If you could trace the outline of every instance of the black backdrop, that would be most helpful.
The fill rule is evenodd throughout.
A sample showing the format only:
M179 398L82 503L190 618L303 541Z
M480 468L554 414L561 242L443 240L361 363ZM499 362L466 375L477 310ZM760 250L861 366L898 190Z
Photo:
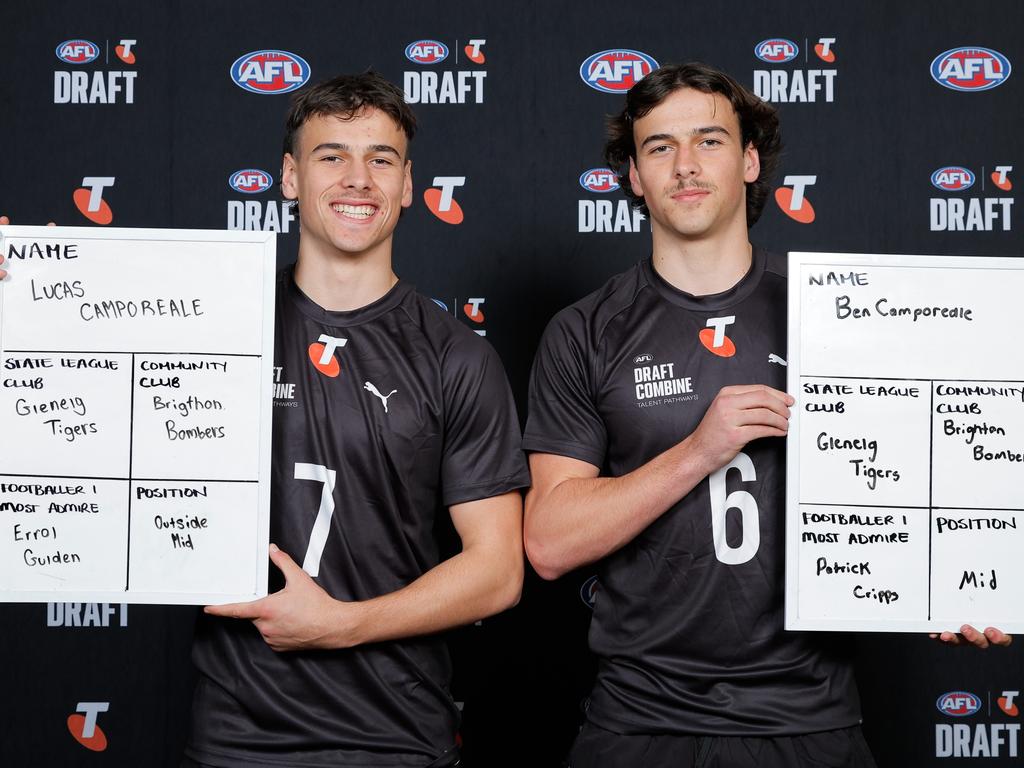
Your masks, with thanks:
M298 228L279 204L280 138L288 95L251 93L235 84L228 70L244 54L272 49L300 56L315 80L372 66L420 98L433 80L439 101L415 106L422 128L413 145L415 203L404 215L396 237L395 270L488 338L505 360L522 415L533 348L549 316L647 253L650 238L623 209L621 192L589 191L579 181L585 171L602 168L602 116L621 107L621 96L590 88L579 75L582 62L600 51L637 50L662 63L699 58L723 67L748 86L765 79L785 85L780 108L787 148L776 187L788 176L815 177L804 189L815 219L801 224L771 199L752 239L773 249L1021 256L1020 239L1014 230L1016 169L1001 180L996 169L1024 163L1024 140L1013 121L1021 112L1024 72L978 93L942 87L931 75L931 61L951 48L992 49L1012 63L1023 60L1024 6L1017 2L824 3L807 0L708 3L656 0L634 6L611 2L473 3L202 2L165 0L153 3L55 2L5 8L0 60L0 134L3 140L0 209L18 223L90 224L73 195L99 177L114 227L277 228L280 262L294 260ZM0 765L175 766L185 737L192 674L188 659L193 608L0 605L0 652L5 682L0 707ZM580 571L548 585L529 573L523 600L512 612L451 634L457 669L454 693L464 707L463 740L472 766L556 766L573 736L592 670L585 643L591 573ZM1020 647L983 653L940 646L921 636L874 635L854 638L868 735L880 765L1017 764L1021 753L1018 717L999 708L998 697L1024 687ZM463 221L449 224L430 211L423 194L447 177L465 177L452 191ZM972 691L984 705L976 715L952 719L935 702L949 691ZM274 185L253 194L231 189L228 178L246 168L269 172ZM932 173L947 166L971 171L973 187L952 192L932 185ZM419 41L442 42L449 56L436 64L419 64L406 57L407 46ZM975 760L957 758L937 735L967 724ZM766 63L754 54L759 42L785 40L798 50L790 62ZM993 211L988 220L963 216L965 231L940 230L952 209ZM93 62L65 63L57 54L89 55Z

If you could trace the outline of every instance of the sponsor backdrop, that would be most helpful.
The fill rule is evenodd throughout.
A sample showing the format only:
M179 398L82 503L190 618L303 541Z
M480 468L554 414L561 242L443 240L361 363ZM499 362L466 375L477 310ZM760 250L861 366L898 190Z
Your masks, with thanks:
M763 5L730 1L701 5L656 0L634 7L604 1L531 4L381 3L354 9L334 2L56 2L7 8L0 83L4 152L0 209L18 223L276 230L282 264L294 260L299 223L278 192L282 125L289 92L338 72L374 68L403 86L423 125L413 145L415 203L403 216L396 240L396 270L498 348L522 409L533 349L549 316L649 252L648 224L629 208L601 157L603 116L620 108L624 88L659 64L698 58L721 66L780 108L787 147L775 188L753 240L773 249L1021 256L1018 190L1024 167L1024 138L1014 123L1024 99L1024 5L1011 1L972 6L941 0L888 4L883 17L867 4L779 0ZM0 763L6 766L175 766L185 737L192 674L188 654L195 609L97 604L0 605L6 686L0 713ZM471 766L556 766L574 734L593 668L584 643L592 602L601 589L584 569L549 585L530 574L521 605L504 615L452 634L465 751ZM881 765L1017 765L1024 757L1020 731L1024 644L985 654L941 646L921 636L874 635L852 638L864 703L866 732Z

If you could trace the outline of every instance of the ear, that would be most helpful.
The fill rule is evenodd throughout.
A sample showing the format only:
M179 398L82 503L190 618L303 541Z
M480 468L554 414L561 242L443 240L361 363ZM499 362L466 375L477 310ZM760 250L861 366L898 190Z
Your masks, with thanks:
M642 198L644 194L634 159L631 156L629 163L629 171L628 175L630 184L635 195Z
M411 171L412 164L411 160L407 160L405 164L403 184L403 191L401 205L404 209L411 206L413 199L413 185Z
M297 165L295 159L290 153L286 153L283 158L281 181L282 189L285 199L296 200L298 196L297 187Z
M752 143L748 143L744 151L744 182L751 183L756 181L760 173L760 165L759 154L756 148Z

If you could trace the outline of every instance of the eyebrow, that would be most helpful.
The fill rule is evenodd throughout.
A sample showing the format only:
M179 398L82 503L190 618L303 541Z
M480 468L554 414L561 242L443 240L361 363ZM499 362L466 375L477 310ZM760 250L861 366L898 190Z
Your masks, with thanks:
M729 137L729 132L724 126L716 125L697 127L689 132L689 136L699 136L718 133L724 134ZM641 144L641 149L651 143L668 140L671 141L676 140L676 135L665 133L661 133L646 137Z
M349 145L340 143L322 143L313 148L311 155L324 150L332 151L351 152L352 148ZM398 150L390 145L382 144L375 144L367 147L368 151L373 152L380 152L393 154L400 159L401 155Z

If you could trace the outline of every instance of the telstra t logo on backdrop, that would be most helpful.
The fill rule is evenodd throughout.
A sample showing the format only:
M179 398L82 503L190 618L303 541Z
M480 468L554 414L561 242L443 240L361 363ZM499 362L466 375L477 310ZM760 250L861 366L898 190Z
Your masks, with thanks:
M304 85L310 79L311 71L309 64L300 56L286 51L276 50L258 50L240 56L231 66L229 72L234 83L248 92L263 94L283 94L296 90Z
M485 321L485 317L482 307L486 300L484 297L471 297L465 299L462 308L464 316L473 322L477 326L482 326ZM449 305L445 302L437 298L433 298L434 303L444 311L451 314L458 315L454 308L458 306L461 301L457 298L452 299L452 309L449 309ZM474 332L479 335L486 337L487 333L485 329L478 327L474 327Z
M784 186L776 189L774 197L779 208L788 216L799 223L806 224L812 223L815 219L815 211L810 201L805 194L806 188L816 183L816 175L786 175L783 180Z
M606 93L624 93L636 83L659 66L657 61L645 53L628 49L610 49L593 54L583 61L579 70L581 79L590 87Z
M463 186L466 181L466 176L438 176L433 178L432 186L424 191L424 201L432 214L446 223L454 225L461 224L465 218L460 205L454 198L454 188Z
M108 743L106 735L97 723L98 714L109 711L109 702L78 702L76 706L76 713L84 713L70 715L67 719L67 727L72 736L83 746L92 751L99 752L106 750Z
M444 104L484 103L484 82L487 76L486 70L477 69L436 71L430 68L447 60L453 51L456 64L459 60L459 43L456 39L453 50L439 40L424 39L411 42L405 47L405 56L410 62L428 68L403 72L403 87L406 103ZM462 48L464 57L476 65L484 65L486 58L482 50L487 41L483 38L473 38Z
M102 225L110 224L113 219L113 213L111 207L103 198L103 190L114 185L116 177L83 177L82 182L82 187L74 191L73 200L79 212L92 222Z

